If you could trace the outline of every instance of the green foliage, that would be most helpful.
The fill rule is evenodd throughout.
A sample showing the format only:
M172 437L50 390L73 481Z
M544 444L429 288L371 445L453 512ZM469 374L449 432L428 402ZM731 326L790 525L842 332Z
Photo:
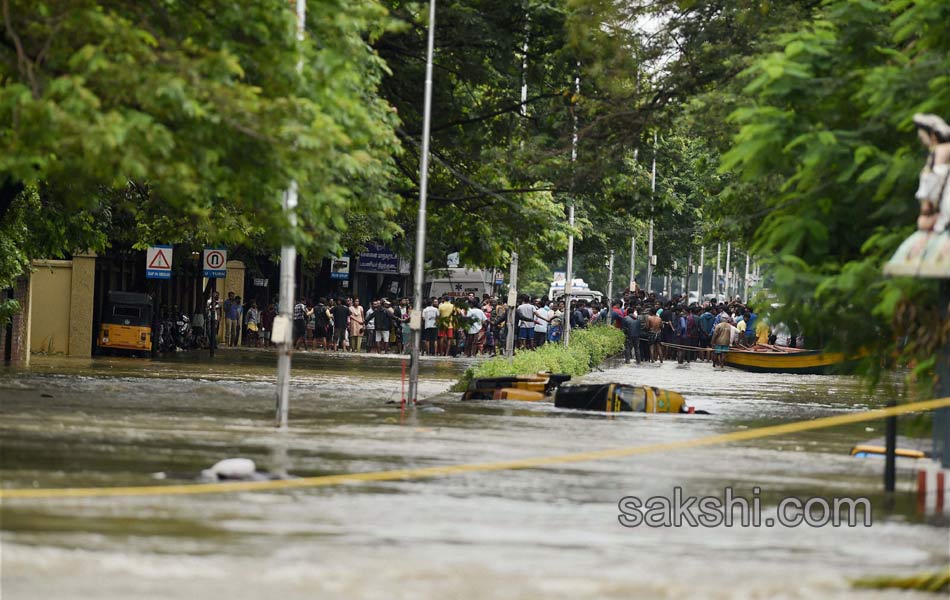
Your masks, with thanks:
M496 377L510 375L526 375L541 372L549 372L577 376L585 374L604 361L607 357L619 354L623 350L624 334L617 328L605 326L595 326L585 329L571 331L569 347L562 344L547 344L535 350L516 352L511 361L502 356L490 359L473 368L468 369L461 379L452 389L463 392L473 378Z
M5 327L16 313L20 311L20 306L18 302L12 299L4 298L0 300L0 325Z
M395 135L396 115L376 91L387 68L368 44L395 24L376 0L310 2L305 43L295 42L295 15L285 0L232 3L171 0L160 2L68 0L57 3L4 0L4 39L0 56L0 171L16 182L37 189L47 210L31 219L31 228L50 216L70 228L62 214L89 211L109 223L116 212L130 215L137 245L189 241L261 244L268 249L293 238L299 246L326 253L338 251L350 223L359 223L384 237L397 231L388 218L398 204L388 187L399 145ZM299 227L291 228L281 210L281 195L293 178L300 184ZM69 243L78 235L64 229L52 243L68 251L84 249ZM16 256L36 257L31 247L16 247ZM0 279L8 279L19 271L4 270Z
M30 260L37 257L62 258L77 249L99 251L105 246L106 236L102 226L102 214L94 210L61 211L57 203L44 200L51 194L46 186L40 189L29 187L15 197L0 223L0 289L11 287L16 277L28 269Z
M862 369L876 376L904 335L914 336L919 322L940 331L934 282L882 278L881 266L912 229L917 206L912 194L925 154L910 126L912 114L923 110L950 116L950 38L942 33L950 16L950 5L940 0L855 2L840 0L825 3L817 17L778 39L779 49L759 56L743 74L750 102L734 112L731 118L739 128L732 149L723 156L722 171L734 170L749 183L778 178L780 184L763 186L762 200L770 211L755 233L754 250L774 276L774 289L786 306L774 317L801 323L810 344L833 349L870 351ZM932 357L939 335L930 343L900 347L900 362L918 365L918 374L928 380L932 373ZM919 320L899 318L912 305Z

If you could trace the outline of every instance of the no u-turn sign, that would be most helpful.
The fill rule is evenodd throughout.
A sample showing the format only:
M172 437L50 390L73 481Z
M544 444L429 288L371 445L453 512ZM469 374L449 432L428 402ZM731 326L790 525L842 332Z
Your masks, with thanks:
M226 274L227 250L222 248L214 249L205 247L203 255L203 268L204 276L208 278L225 278Z

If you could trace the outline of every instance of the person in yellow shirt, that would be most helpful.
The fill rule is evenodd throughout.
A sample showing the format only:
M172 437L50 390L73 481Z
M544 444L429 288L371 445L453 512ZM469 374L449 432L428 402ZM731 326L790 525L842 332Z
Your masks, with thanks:
M768 344L770 332L770 328L768 324L761 316L757 321L755 326L756 340L756 344Z
M746 336L747 320L744 318L740 318L736 324L736 328L738 329L739 333L739 339L741 342L745 342Z
M444 296L438 307L439 314L438 319L438 353L443 356L448 355L449 347L454 341L454 317L456 310L455 305L450 301L448 296Z

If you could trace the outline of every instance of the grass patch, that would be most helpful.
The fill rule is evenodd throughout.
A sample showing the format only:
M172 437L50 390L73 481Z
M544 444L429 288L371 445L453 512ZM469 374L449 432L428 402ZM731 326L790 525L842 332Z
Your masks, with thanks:
M542 371L575 376L584 375L607 358L622 352L624 344L624 335L621 330L608 326L596 326L586 329L572 330L569 347L559 343L550 343L534 350L516 352L511 362L504 356L498 356L466 370L461 379L453 386L452 391L459 392L465 391L473 379L480 378L535 374Z

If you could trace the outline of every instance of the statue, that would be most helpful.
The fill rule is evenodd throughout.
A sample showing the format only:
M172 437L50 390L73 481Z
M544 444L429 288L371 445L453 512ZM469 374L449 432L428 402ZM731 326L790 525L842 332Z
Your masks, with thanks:
M945 231L950 220L950 187L947 182L950 174L950 126L940 116L929 114L916 114L913 118L920 140L929 150L927 161L920 175L920 183L916 196L920 204L920 215L917 222L919 230L941 232Z
M920 174L919 186L915 195L921 207L917 222L918 231L905 240L885 266L883 271L889 275L906 275L919 277L950 278L950 198L950 130L950 126L941 117L931 114L915 114L913 120L920 140L929 150L927 160Z

